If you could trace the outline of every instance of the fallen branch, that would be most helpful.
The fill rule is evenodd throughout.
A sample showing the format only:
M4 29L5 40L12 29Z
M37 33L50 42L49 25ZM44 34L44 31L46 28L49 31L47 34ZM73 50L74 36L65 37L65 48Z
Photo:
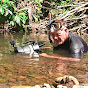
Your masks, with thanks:
M71 29L68 30L73 31L83 27L87 27L86 26L85 24L81 24L80 26L75 27Z
M64 19L69 16L74 14L76 11L87 5L88 5L88 3L82 5L78 7L77 7L74 9L70 11L68 11L66 15L61 18L62 19Z
M81 17L79 16L78 16L74 18L67 19L66 17L65 21L69 22L67 21L77 20L85 18L88 18L88 15L85 15Z

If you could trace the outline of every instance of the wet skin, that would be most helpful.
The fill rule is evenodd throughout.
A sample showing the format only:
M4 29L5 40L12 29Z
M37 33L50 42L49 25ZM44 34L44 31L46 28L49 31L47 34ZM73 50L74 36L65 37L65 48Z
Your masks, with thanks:
M53 32L51 32L51 35L54 40L57 44L58 45L65 43L64 42L68 37L68 29L63 29L65 30L61 29L58 29L60 30L56 30Z

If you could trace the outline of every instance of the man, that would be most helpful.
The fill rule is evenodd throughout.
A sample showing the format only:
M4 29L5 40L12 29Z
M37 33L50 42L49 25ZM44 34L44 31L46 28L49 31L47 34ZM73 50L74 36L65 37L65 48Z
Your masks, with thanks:
M52 22L51 23L49 26L50 31L49 38L50 42L54 47L55 52L57 50L63 50L63 49L67 51L69 53L70 57L75 58L81 59L82 58L82 54L85 52L87 52L87 45L84 40L80 37L70 32L69 31L67 27L66 22L65 22L62 20L55 20ZM53 43L50 37L50 35L51 35L54 41ZM57 46L54 46L55 45Z

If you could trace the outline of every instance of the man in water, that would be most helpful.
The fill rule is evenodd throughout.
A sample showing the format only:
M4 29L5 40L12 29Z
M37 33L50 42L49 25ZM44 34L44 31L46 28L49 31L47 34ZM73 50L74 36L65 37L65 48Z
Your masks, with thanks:
M69 31L67 27L66 21L65 23L63 20L55 20L52 22L51 23L49 26L50 33L49 34L49 38L50 42L54 47L54 50L60 50L58 49L63 50L63 49L69 52L70 56L70 57L75 58L81 59L82 58L82 54L85 52L87 52L87 45L85 41L80 37L70 32ZM53 43L50 37L50 35L51 35L54 41ZM57 46L54 46L55 44Z

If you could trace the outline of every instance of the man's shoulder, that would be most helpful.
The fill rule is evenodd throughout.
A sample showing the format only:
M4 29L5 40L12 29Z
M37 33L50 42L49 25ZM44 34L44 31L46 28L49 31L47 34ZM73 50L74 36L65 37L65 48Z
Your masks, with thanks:
M71 42L71 43L75 43L76 44L82 43L83 39L76 34L74 34L71 32L69 32L69 38Z
M71 38L82 38L78 36L78 35L71 32L70 31L68 37Z

